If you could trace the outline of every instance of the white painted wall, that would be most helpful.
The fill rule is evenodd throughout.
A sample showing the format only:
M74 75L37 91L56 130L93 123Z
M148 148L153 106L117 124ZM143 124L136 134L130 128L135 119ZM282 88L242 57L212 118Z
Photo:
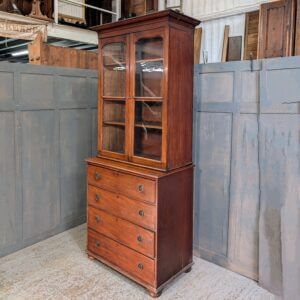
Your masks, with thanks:
M225 25L229 25L230 29L229 36L240 36L244 37L245 19L245 14L241 14L237 15L223 18L219 18L214 20L205 21L200 25L203 29L202 34L202 40L200 56L200 63L203 63L203 53L207 52L206 53L207 57L207 62L220 62L222 53L223 41L224 31ZM243 54L243 48L242 51Z
M209 18L222 17L226 17L224 16L239 14L257 9L261 3L270 2L276 0L182 0L183 4L183 12L188 15L192 16L201 20L205 20ZM180 0L168 0L168 5L176 5ZM165 0L159 0L159 8L164 9Z
M203 53L207 53L208 62L221 62L221 56L223 43L224 29L225 25L230 25L230 32L229 36L243 36L243 45L244 43L245 13L251 11L258 10L261 3L270 2L275 0L183 0L183 12L188 15L200 20L201 22L199 27L203 27L200 58L200 62L203 63ZM159 9L164 9L165 0L159 0ZM169 5L176 5L179 0L168 0Z

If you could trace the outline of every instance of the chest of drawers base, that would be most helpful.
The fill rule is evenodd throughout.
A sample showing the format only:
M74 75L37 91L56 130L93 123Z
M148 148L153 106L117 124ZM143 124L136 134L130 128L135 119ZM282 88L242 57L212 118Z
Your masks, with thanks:
M169 172L162 172L145 168L132 166L127 164L99 158L87 159L87 252L90 258L94 258L109 266L145 287L153 298L159 296L164 286L181 273L189 271L193 263L192 259L193 191L193 169L192 165Z

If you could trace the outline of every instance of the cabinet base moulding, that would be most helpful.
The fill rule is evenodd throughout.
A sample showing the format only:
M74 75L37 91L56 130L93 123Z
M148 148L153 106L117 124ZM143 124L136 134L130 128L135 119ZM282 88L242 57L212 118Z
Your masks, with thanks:
M92 260L96 260L108 266L123 275L129 278L146 289L150 296L154 298L159 298L157 297L161 296L163 290L170 282L174 280L183 273L189 273L192 269L194 262L191 263L186 266L167 281L159 287L155 288L144 282L136 278L130 274L113 264L104 259L100 256L97 255L90 251L87 251L88 258Z

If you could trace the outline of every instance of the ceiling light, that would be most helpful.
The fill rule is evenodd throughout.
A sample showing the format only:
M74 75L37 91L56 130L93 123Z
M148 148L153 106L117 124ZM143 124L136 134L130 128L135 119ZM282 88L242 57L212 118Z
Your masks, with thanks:
M13 52L11 55L14 57L26 55L28 54L28 50L23 50L21 51Z

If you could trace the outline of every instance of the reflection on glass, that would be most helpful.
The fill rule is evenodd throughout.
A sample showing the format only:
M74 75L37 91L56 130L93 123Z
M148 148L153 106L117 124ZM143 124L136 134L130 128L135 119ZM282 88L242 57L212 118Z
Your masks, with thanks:
M160 161L161 159L162 127L162 102L156 101L135 101L135 121L134 144L134 155L137 156Z
M120 97L125 97L125 82L126 75L125 73L126 69L125 60L125 44L121 42L117 42L119 43L114 43L108 44L102 48L103 66L103 96Z
M135 97L161 97L162 93L162 84L163 64L162 60L157 62L148 62L136 63L135 82Z
M104 101L103 104L103 122L106 124L120 124L125 125L125 101Z
M160 37L156 37L154 38L144 38L137 41L136 46L136 50L135 55L136 59L135 80L135 97L162 97L162 87L163 63L163 39Z
M143 127L144 126L150 128L161 128L162 124L162 102L153 102L141 101L135 103L135 126L139 126Z
M124 153L125 149L125 127L122 125L105 125L105 123L104 123L102 128L103 132L102 137L102 146L103 150L119 153Z
M161 154L162 132L160 129L156 129L143 127L135 127L134 138L134 155L137 156L146 158L160 161L161 159Z
M136 44L136 51L135 55L136 57L136 61L148 59L159 59L163 58L163 39L160 37L155 37L153 38L143 38L137 41Z
M117 43L113 43L105 45L102 49L103 64L105 65L120 64L124 63L125 59L125 44L122 42L115 42Z

